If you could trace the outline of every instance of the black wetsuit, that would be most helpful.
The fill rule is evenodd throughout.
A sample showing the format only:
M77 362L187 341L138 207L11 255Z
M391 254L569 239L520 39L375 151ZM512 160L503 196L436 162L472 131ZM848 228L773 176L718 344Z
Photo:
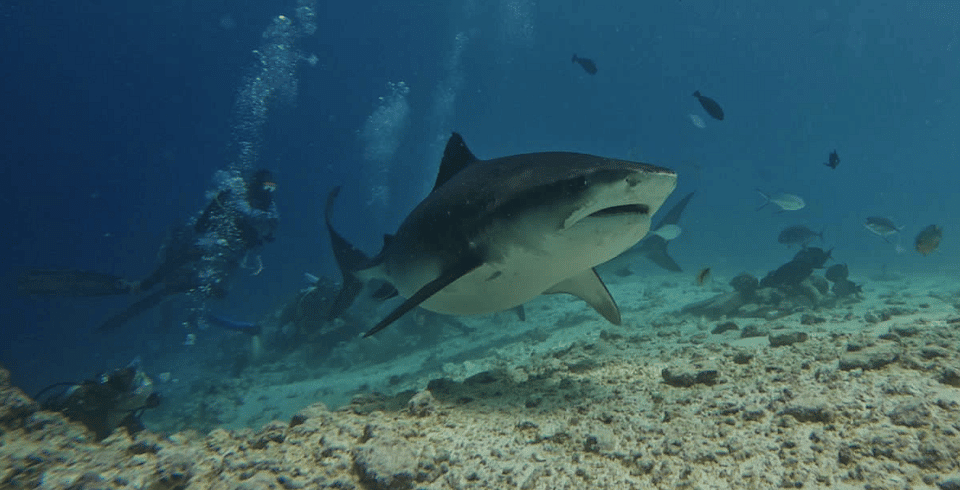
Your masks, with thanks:
M158 288L108 319L99 327L98 331L109 331L117 328L174 295L187 293L201 301L211 298L224 299L228 290L227 281L249 252L271 241L278 222L278 215L272 194L273 186L271 173L261 169L246 184L245 192L230 188L220 190L203 211L193 222L175 232L165 247L164 259L156 269L139 283L138 292L146 292Z

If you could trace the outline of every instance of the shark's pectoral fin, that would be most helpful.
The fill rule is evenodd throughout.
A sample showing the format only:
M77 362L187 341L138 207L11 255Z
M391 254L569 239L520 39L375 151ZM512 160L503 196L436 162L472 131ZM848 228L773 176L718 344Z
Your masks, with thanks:
M607 288L595 270L591 268L575 276L565 279L548 290L543 294L567 293L580 298L585 301L612 324L621 325L621 315L619 309Z
M439 277L422 287L414 294L362 336L367 337L375 334L385 328L405 314L435 294L461 277L469 273L484 263L480 256L469 256L463 258L457 263L443 271Z

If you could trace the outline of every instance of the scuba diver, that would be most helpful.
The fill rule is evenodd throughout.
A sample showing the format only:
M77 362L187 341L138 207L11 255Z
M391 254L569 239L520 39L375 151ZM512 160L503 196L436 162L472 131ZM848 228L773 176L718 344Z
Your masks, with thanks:
M185 225L174 231L161 250L161 261L157 268L142 280L132 281L114 275L97 272L74 270L30 270L19 276L18 287L19 293L34 295L79 296L144 295L125 309L106 320L97 330L104 332L115 330L134 318L175 295L186 294L202 305L209 298L223 299L228 291L228 280L234 271L243 266L250 252L273 240L279 217L273 197L276 186L270 171L260 169L245 179L237 172L220 171L214 176L217 186L208 205Z
M57 383L44 389L34 397L44 410L61 412L70 420L81 423L94 433L98 441L108 437L117 427L124 427L132 435L145 429L140 419L144 410L158 407L160 403L160 395L153 391L153 381L142 371L139 357L125 367L98 375L96 379L84 381L80 383ZM55 393L54 388L64 388Z

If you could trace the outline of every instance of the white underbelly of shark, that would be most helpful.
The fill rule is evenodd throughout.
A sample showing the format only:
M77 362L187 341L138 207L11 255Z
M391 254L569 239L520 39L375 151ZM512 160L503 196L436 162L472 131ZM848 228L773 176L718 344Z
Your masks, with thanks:
M602 217L584 217L568 228L562 229L546 227L547 217L536 214L514 223L493 226L485 235L490 239L481 247L497 247L490 254L497 259L485 263L447 286L419 305L425 309L439 313L461 315L486 314L516 307L545 293L562 281L580 274L619 255L640 241L648 232L650 224L649 214L626 214ZM405 272L398 273L389 278L402 296L409 297L425 285L439 276L439 261L422 256L401 269ZM516 236L517 240L502 242L495 237Z

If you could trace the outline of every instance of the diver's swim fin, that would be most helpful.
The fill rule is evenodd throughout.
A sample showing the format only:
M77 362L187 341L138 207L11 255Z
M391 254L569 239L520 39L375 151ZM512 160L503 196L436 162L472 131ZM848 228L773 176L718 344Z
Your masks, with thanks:
M161 289L150 294L133 303L125 309L107 319L97 330L98 332L105 333L116 330L129 321L164 301L167 297L179 293L176 291L170 291L165 289Z
M82 297L119 295L131 293L134 289L132 283L120 277L104 273L76 270L30 270L20 275L18 279L18 292L27 295L44 295Z

